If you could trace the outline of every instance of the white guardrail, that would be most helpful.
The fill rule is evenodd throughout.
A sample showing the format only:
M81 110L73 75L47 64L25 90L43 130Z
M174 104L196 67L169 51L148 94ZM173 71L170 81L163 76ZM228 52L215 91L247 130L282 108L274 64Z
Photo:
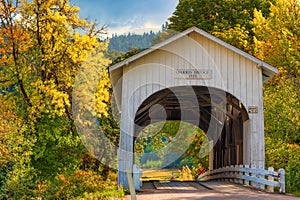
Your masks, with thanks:
M285 169L280 169L276 173L272 167L267 170L261 169L254 166L249 167L248 165L236 165L234 166L225 167L209 171L199 175L198 180L203 181L214 180L218 180L237 183L249 186L251 186L268 191L273 192L275 187L279 188L279 193L285 193Z

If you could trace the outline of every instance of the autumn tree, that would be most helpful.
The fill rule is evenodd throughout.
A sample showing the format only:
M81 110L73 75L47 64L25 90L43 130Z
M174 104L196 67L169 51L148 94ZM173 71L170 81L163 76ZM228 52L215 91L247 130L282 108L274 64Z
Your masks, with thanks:
M23 153L24 158L20 160L19 157L11 158L15 164L8 184L15 198L20 198L29 193L35 193L31 190L22 191L20 185L24 184L24 187L33 188L36 181L48 180L65 171L78 169L81 165L80 155L85 151L81 143L74 124L74 117L72 111L72 95L75 79L82 64L94 49L97 48L104 52L108 45L98 41L100 36L105 33L105 27L98 28L96 23L79 18L79 8L73 5L67 0L43 0L23 1L1 0L0 11L1 32L0 36L1 52L0 70L1 76L1 87L4 91L0 98L14 108L14 114L18 120L14 125L14 132L23 140L30 144L25 149L12 149L15 152ZM100 102L109 100L109 87L99 87L98 103L95 108L99 116L106 115L108 108ZM110 63L101 52L97 53L98 58L97 62L99 68L103 68ZM25 183L27 176L29 184ZM105 86L110 83L101 83ZM108 78L102 80L109 82Z
M265 18L260 11L255 11L255 19L253 20L255 36L255 40L254 55L276 67L279 69L279 74L273 79L265 85L265 102L269 102L265 104L265 116L267 127L267 135L273 138L279 138L291 143L300 143L300 108L300 95L299 91L300 85L300 52L300 33L299 29L300 23L298 16L300 16L300 6L298 1L294 0L278 0L276 4L271 6L271 12L269 17Z
M265 17L261 11L255 10L253 24L254 26L253 31L255 34L253 51L255 56L271 64L279 69L279 73L264 86L265 116L266 150L266 163L277 168L281 167L287 169L287 191L300 195L299 187L300 181L299 166L300 140L300 86L300 32L299 30L300 22L299 18L300 14L300 8L299 1L295 0L277 0L277 2L270 7L270 13L269 17Z
M249 1L251 0L242 1L232 0L226 1L190 0L180 0L173 15L169 19L170 21L169 28L177 31L181 31L185 30L190 27L195 26L206 31L212 33L210 32L221 30L227 30L235 27L238 23L241 27L245 27L249 30L251 26L249 22L253 19L253 12L255 8L259 10L263 10L264 14L268 12L269 3L270 1L265 0L261 0Z
M254 51L256 56L275 66L279 69L279 74L266 84L264 90L265 110L266 142L266 162L275 167L284 167L287 171L287 190L299 195L299 182L300 184L299 171L300 167L299 163L300 143L300 89L300 65L299 61L300 57L300 35L299 28L300 22L298 17L300 14L300 6L298 1L294 0L278 0L276 4L270 7L271 12L269 17L265 18L260 11L255 11L255 19L253 20L255 36L255 46ZM280 160L276 157L285 158Z
M232 0L224 1L220 0L216 1L202 0L180 0L173 15L169 18L170 22L167 28L180 32L194 26L199 28L214 35L230 44L248 52L252 54L250 46L253 42L252 20L254 16L254 9L261 10L264 16L269 16L269 11L270 3L275 1L273 0L254 0L256 1L248 0L244 1Z

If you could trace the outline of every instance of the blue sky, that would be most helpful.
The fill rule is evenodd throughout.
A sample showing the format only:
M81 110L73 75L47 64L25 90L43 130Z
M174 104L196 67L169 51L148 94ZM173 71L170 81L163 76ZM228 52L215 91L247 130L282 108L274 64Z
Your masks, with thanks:
M114 33L123 34L121 33L132 32L138 33L147 32L151 30L156 31L160 29L162 24L170 17L175 10L178 0L75 0L71 1L81 8L80 15L81 17L86 18L93 20L97 20L100 25L108 25L109 36Z

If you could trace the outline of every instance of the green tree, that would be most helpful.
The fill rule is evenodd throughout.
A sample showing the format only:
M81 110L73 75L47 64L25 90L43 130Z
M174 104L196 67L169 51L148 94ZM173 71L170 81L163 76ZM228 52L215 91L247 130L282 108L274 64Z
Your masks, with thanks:
M265 18L260 11L255 11L255 18L253 22L255 35L255 46L254 51L256 56L276 67L279 69L279 74L274 77L270 82L265 85L265 102L266 100L265 108L266 134L274 138L282 139L290 143L300 143L300 95L299 91L300 85L300 62L300 33L299 29L300 21L297 16L300 16L300 6L296 0L289 1L285 0L278 0L277 4L270 7L271 12L269 17Z
M251 29L250 21L252 20L253 16L253 12L255 8L263 11L263 13L267 14L269 10L269 1L265 0L261 0L249 1L251 0L242 1L232 0L226 1L216 0L218 1L200 0L180 0L173 15L169 19L170 21L169 28L178 31L182 31L190 27L195 26L208 32L230 30L228 29L233 28L238 24L242 27L246 27L247 31Z
M252 54L250 46L253 42L253 38L254 34L252 30L252 20L254 17L254 9L261 10L264 16L269 16L269 11L270 3L275 1L273 0L254 0L256 1L248 0L244 1L232 0L225 1L217 0L219 1L199 0L180 0L173 15L169 18L170 22L168 28L180 32L190 27L195 26L214 35L230 44L248 52Z
M300 21L298 16L300 16L300 8L299 1L295 0L277 0L276 4L270 6L270 14L268 18L264 17L261 11L255 11L255 17L253 21L255 37L254 38L254 55L276 67L279 69L279 74L264 85L265 117L266 149L266 163L277 168L281 167L287 169L287 191L300 195L299 187L300 179L299 167L300 121L300 65L299 61L300 57L300 33L299 29Z
M154 160L159 158L162 162L161 161L160 165L164 164L171 164L179 159L183 161L187 160L191 160L192 165L197 166L200 164L206 168L207 168L207 157L203 158L199 156L201 148L204 146L203 143L205 140L205 135L202 130L195 126L185 122L169 121L165 122L160 122L150 125L143 129L137 138L135 146L135 151L142 157L140 157L143 162L147 161L143 156L144 153L152 153L151 155L147 156L149 160ZM163 167L161 166L155 166L158 167ZM158 152L154 154L154 152Z

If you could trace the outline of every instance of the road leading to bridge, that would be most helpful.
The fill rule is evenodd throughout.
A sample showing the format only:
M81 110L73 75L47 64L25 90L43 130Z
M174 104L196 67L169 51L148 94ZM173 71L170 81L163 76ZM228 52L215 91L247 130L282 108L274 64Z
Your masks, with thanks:
M220 182L213 182L203 183L199 184L198 182L181 182L157 181L155 182L150 182L144 183L141 191L137 195L137 200L186 200L184 199L193 200L221 200L225 199L236 200L300 200L300 198L294 197L290 195L274 194L247 188L236 184ZM130 200L130 196L126 196L126 200Z

